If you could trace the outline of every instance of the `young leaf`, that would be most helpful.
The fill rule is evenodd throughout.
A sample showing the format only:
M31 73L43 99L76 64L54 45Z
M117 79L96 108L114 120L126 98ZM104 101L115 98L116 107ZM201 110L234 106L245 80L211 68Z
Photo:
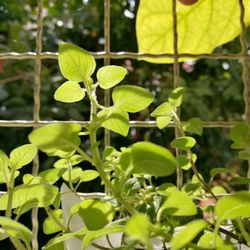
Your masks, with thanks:
M154 110L151 114L152 117L155 117L168 116L172 117L172 111L176 110L175 109L169 102L165 102L163 103Z
M84 170L86 171L82 171L80 178L80 182L86 182L91 181L95 179L99 176L99 173L97 171L93 170Z
M146 89L136 86L127 85L123 85L123 86L116 87L112 93L112 97L114 104L114 106L119 107L128 112L134 113L142 110L149 106L149 104L153 101L153 97Z
M203 132L202 122L200 118L193 118L189 120L188 119L187 123L185 123L183 127L184 131L186 131L190 133L197 134L201 136Z
M160 116L162 117L157 117L156 120L157 127L160 129L162 129L168 125L171 121L172 119L172 117L168 116Z
M72 168L70 172L71 176L71 180L73 183L77 182L82 174L82 169L78 167L74 167L76 168ZM62 176L63 179L68 182L70 179L69 175L69 171L67 170Z
M149 232L150 222L148 217L144 214L135 214L137 215L133 215L128 221L125 228L125 233L131 238L145 244L149 239Z
M82 250L86 250L89 248L87 248L91 242L93 240L105 235L113 234L118 233L124 232L124 226L113 224L115 225L113 225L106 227L103 228L99 230L91 231L87 232L86 236L83 238L82 249Z
M86 51L82 49L81 48L71 44L63 42L59 44L59 64L61 72L65 78L71 81L82 82L86 84L89 78L93 73L95 69L96 65L95 61L92 55L91 55Z
M21 206L25 204L26 202L31 201L37 201L36 206L39 207L47 207L52 204L56 197L58 192L58 188L54 186L48 184L42 183L38 183L40 184L34 184L28 185L26 184L20 185L14 188L13 200L12 204L12 208L16 208ZM0 210L6 210L7 206L8 198L8 193L7 193L0 197Z
M170 183L164 183L162 184L158 187L156 192L161 195L164 196L168 196L172 193L177 191L177 187L174 184Z
M176 157L177 163L178 161L178 166L182 168L184 170L189 170L192 166L191 162L190 161L187 157L186 155L179 155ZM197 159L197 155L196 154L192 154L192 159L193 163L195 163Z
M196 206L190 197L184 192L180 192L176 191L178 192L172 192L167 199L166 199L161 208L166 214L177 216L188 216L195 215L197 212Z
M21 224L15 221L5 217L0 217L0 224L2 228L9 237L12 237L17 238L23 241L28 249L30 249L30 242L32 238L33 234L32 233L28 228Z
M0 171L4 171L2 172L4 173L8 167L9 161L8 157L1 149L0 152Z
M250 150L248 149L246 150L241 150L239 153L239 158L243 160L250 160Z
M185 89L183 87L179 87L175 89L171 92L171 93L168 99L169 103L173 105L175 108L180 106L183 100L183 96L185 92Z
M207 222L203 220L195 220L191 222L187 224L186 224L185 228L180 232L175 235L172 240L171 245L172 246L171 249L173 250L177 250L182 249L194 239L198 234L200 232L208 226Z
M249 138L249 128L247 124L245 123L239 123L231 130L230 137L233 142L233 144L231 146L232 148L237 149L244 149L247 145Z
M45 170L39 173L39 176L43 178L47 181L48 181L49 184L53 184L60 179L60 177L68 170L65 168L55 168L51 169Z
M242 217L242 218L250 216L250 193L246 191L241 191L230 195L231 196L226 196L221 198L217 203L215 209L215 211L218 217L218 222L217 220L218 225L222 221L228 219L234 219Z
M56 168L68 168L70 163L70 166L74 166L80 163L85 160L81 155L75 154L71 156L70 155L69 161L66 159L60 159L55 162L53 166Z
M66 157L70 155L74 152L76 147L80 146L80 139L78 134L81 130L81 125L74 123L69 123L65 124L50 124L35 130L30 133L29 138L30 142L36 146L42 151L46 153L51 156L52 155L62 157Z
M80 206L78 212L83 221L88 229L91 230L97 230L101 229L107 224L113 220L115 212L114 208L110 203L97 200L88 199L88 200L83 201Z
M177 148L184 150L186 150L190 149L195 146L196 142L196 140L194 138L186 136L187 137L179 137L175 139L171 142L171 146Z
M129 127L129 117L127 112L120 108L115 106L113 106L103 110L98 113L98 117L102 123L102 127L103 127L112 131L120 134L124 136L126 136L128 135Z
M146 174L154 176L166 176L170 175L175 171L176 167L177 164L175 159L171 152L165 148L162 147L157 145L150 142L140 142L133 144L131 152L132 155L133 173L142 174Z
M97 73L97 79L99 84L101 88L106 89L108 89L116 85L123 80L127 72L127 71L124 67L111 65L109 66L105 66L99 69Z
M46 234L52 234L63 230L62 229L58 224L56 224L52 218L49 217L45 219L43 223L43 232ZM53 215L63 224L62 210L61 209L57 209L57 210L52 211Z
M54 99L65 103L71 103L80 101L84 98L85 94L84 90L81 87L78 82L68 81L67 81L61 85L56 91L54 95Z
M13 168L18 169L31 162L34 158L37 153L37 149L34 145L30 144L26 144L15 149L10 153L10 166Z
M215 235L215 234L211 232L206 232L208 233L203 234L199 240L197 244L198 246L210 249L214 249L215 238L216 236L216 249L219 249L219 247L223 247L224 246L224 242L220 236L219 235Z

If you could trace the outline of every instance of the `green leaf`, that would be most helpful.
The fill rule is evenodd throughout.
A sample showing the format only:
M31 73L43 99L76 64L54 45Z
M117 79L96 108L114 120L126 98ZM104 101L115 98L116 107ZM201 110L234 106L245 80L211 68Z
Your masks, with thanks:
M93 56L91 55L86 51L82 49L81 48L71 44L63 42L59 44L59 65L61 72L65 78L71 81L82 82L88 83L87 82L88 80L95 70L96 64Z
M193 118L189 120L188 119L187 123L184 124L183 129L183 130L188 132L190 133L197 134L201 136L203 132L202 122L200 118Z
M0 171L1 171L5 172L8 167L9 161L8 157L1 149L0 151Z
M15 221L5 217L0 217L0 224L2 228L9 237L12 237L17 238L23 241L28 249L30 249L30 242L32 238L33 234L32 233L28 228L21 224Z
M227 194L227 191L221 186L215 186L211 189L212 191L215 195L219 194L217 195L226 194Z
M179 88L175 88L171 93L168 99L169 103L176 108L180 106L183 100L183 96L185 92L185 89L182 87L177 87Z
M168 125L171 121L172 119L172 117L168 116L160 116L162 117L157 117L156 120L157 127L160 129L162 129Z
M245 217L249 217L250 215L250 193L246 191L242 191L231 194L230 196L228 196L222 197L217 203L215 207L215 211L218 217L218 222L217 220L218 225L222 221L228 219L235 219L240 217L244 218Z
M26 144L15 149L10 153L10 166L13 168L18 169L31 162L33 162L32 161L37 153L37 149L34 145L30 144Z
M213 168L210 172L211 179L213 179L217 174L224 173L230 173L233 171L231 169L223 168Z
M112 97L114 104L114 106L119 107L128 112L134 113L142 110L149 106L152 101L153 101L153 97L146 89L136 86L127 85L123 85L123 86L116 87L112 93Z
M236 149L244 149L246 147L249 140L249 128L246 123L239 123L231 130L230 137L233 142L234 143L230 146L233 148Z
M182 4L177 1L177 9L178 45L178 53L187 53L196 54L211 53L215 48L232 40L240 34L241 30L240 21L239 23L240 10L238 0L232 0L206 1L198 1L196 4L187 6ZM172 5L172 1L159 0L155 1L147 0L141 0L137 14L136 23L136 30L139 52L142 53L174 53L173 48L173 28ZM156 63L173 63L173 58L143 58L143 60ZM245 9L245 20L247 26L250 22L250 3L248 0L244 0ZM187 58L179 58L179 62L186 61L189 59ZM222 17L221 13L224 13Z
M239 158L243 160L250 160L250 151L248 148L247 150L243 150L239 152Z
M37 201L37 207L47 207L52 204L56 197L58 192L58 188L54 186L48 184L42 183L38 183L40 184L34 184L28 185L26 184L20 185L14 188L13 199L12 204L12 208L15 208L19 207L23 205L27 202L32 200ZM0 197L0 210L6 210L7 206L8 198L8 194L4 194L4 195Z
M71 176L71 181L74 183L78 181L82 174L82 169L78 167L74 167L76 168L72 168L69 173L69 170L67 170L62 176L63 179L68 182L70 180L69 175L70 172Z
M42 151L46 153L50 156L55 155L53 156L66 157L71 155L80 144L80 139L78 134L81 130L81 125L74 123L69 123L65 124L50 124L35 130L30 133L29 138L30 142L36 146Z
M244 177L234 177L229 181L230 185L246 185L250 184L250 178Z
M113 220L115 212L114 208L110 203L97 200L89 199L84 201L83 201L80 206L78 212L83 221L88 229L91 230L97 230L101 229L107 224Z
M95 179L99 176L99 173L97 171L93 170L84 170L86 171L82 171L80 178L80 182L86 182L91 181Z
M152 143L144 141L145 142L140 142L133 144L131 152L132 155L133 173L142 174L148 174L154 176L167 176L173 174L176 169L177 164L175 159L171 152L167 149Z
M18 217L19 217L23 214L27 212L33 208L38 206L38 200L34 199L35 200L29 200L19 207L18 206L15 210L14 208L14 212L17 216Z
M170 183L164 183L160 185L157 189L157 193L163 196L168 196L172 193L177 191L177 187L174 184Z
M148 217L144 214L135 214L130 218L126 224L125 231L126 234L131 238L145 244L149 239L149 234L150 222Z
M195 139L191 137L186 136L184 137L179 137L175 139L171 142L171 146L177 148L184 150L186 150L190 149L195 146L196 142L196 140Z
M215 234L211 232L206 232L208 233L203 234L200 238L197 244L199 246L210 249L210 248L213 249L215 248L214 245L215 241L215 237L216 237L216 250L219 246L220 247L224 246L224 242L220 236L219 235L215 235Z
M62 229L59 225L54 222L54 220L49 217L45 219L43 223L43 232L46 234L52 234L57 232L62 231ZM57 209L57 210L52 211L53 215L63 224L62 210L61 209Z
M164 213L171 215L178 216L188 216L195 215L197 212L196 206L190 197L184 192L180 192L176 191L178 192L172 192L167 199L166 199L161 208L163 210L164 208Z
M67 81L61 85L56 91L54 95L54 99L65 103L71 103L80 101L84 98L85 94L85 92L77 82L69 81Z
M129 131L129 117L127 112L122 109L115 106L113 106L103 110L98 113L98 117L102 122L102 127L103 127L112 131L120 134L124 136L127 136Z
M39 176L43 178L51 184L53 184L60 179L60 177L64 174L67 169L63 168L55 168L51 169L45 170L39 173Z
M60 159L55 162L53 166L56 168L67 168L70 166L68 165L73 166L74 166L80 163L85 160L81 155L76 154L71 156L70 156L69 160L67 159Z
M117 233L124 232L124 226L118 225L112 225L108 227L105 227L99 230L93 231L88 232L84 238L83 239L82 250L87 250L87 248L91 242L93 240L97 238L101 237L105 235L113 234Z
M172 240L171 249L173 250L177 250L182 249L194 239L198 234L200 232L208 226L207 222L203 220L195 220L185 225L185 228L180 232L175 235Z
M175 109L169 102L165 102L163 103L154 110L151 114L152 117L155 117L168 116L172 117L172 111L176 110Z
M111 65L112 66L105 66L100 68L97 73L97 79L99 84L101 88L106 89L108 89L116 85L123 80L126 75L127 71L124 67Z

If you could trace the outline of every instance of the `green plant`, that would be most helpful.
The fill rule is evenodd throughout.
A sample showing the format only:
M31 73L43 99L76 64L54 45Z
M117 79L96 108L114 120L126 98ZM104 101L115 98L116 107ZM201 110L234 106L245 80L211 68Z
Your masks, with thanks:
M103 66L96 73L97 83L91 78L96 66L94 58L80 47L66 43L61 43L59 49L59 64L61 72L67 81L58 88L54 96L56 100L67 103L81 101L87 94L90 104L90 120L84 128L76 123L55 123L34 130L29 136L30 144L19 147L12 151L9 157L0 151L0 181L6 184L8 192L0 198L0 209L6 211L6 217L0 217L0 233L1 239L9 237L16 249L31 249L30 243L32 234L30 230L18 222L20 216L34 207L44 208L48 215L43 224L44 234L58 233L42 249L63 249L63 242L71 238L76 238L82 240L82 250L92 244L97 249L107 249L94 240L100 237L120 233L122 237L121 245L117 249L154 249L153 239L160 241L160 248L183 249L234 249L231 238L249 245L250 193L244 190L220 197L217 192L226 192L222 187L212 187L211 183L214 176L227 170L215 168L211 174L211 181L207 184L195 166L197 156L191 151L197 141L191 136L185 133L202 135L202 126L200 118L193 118L183 123L178 116L177 109L182 103L184 88L174 89L168 99L150 114L156 118L158 129L163 129L173 121L181 134L171 142L170 146L178 149L179 154L175 157L170 150L147 141L137 142L126 148L116 149L110 146L103 149L97 135L100 129L105 128L125 136L129 135L129 113L138 112L148 107L153 102L153 96L145 89L131 85L116 86L126 75L126 70L119 66ZM106 196L98 199L89 198L77 203L71 208L69 221L62 220L64 212L60 205L61 194L55 184L61 177L68 185L71 193L80 198L78 190L80 183L95 180L98 176L107 189ZM31 162L37 152L37 148L50 156L59 157L53 168L43 171L37 176L25 173L22 185L15 186L15 178L19 175L18 169ZM173 183L164 183L159 186L154 185L154 178L169 176L175 173L177 167L185 171L192 169L194 175L191 182L186 183L179 191ZM248 149L249 139L249 130L247 126L241 125L232 131L232 139L238 148ZM96 91L99 87L105 90L114 87L112 94L113 106L103 107L98 101ZM70 221L78 214L86 225L76 232L70 226ZM200 203L202 199L213 199L214 205L201 208ZM228 221L234 222L233 230L227 230L220 227ZM97 169L82 169L81 163L88 162ZM81 149L81 142L89 145L89 151ZM202 212L208 212L211 216L206 220ZM244 178L244 184L249 183L249 179ZM108 250L113 248L111 241ZM220 232L227 237L222 238Z

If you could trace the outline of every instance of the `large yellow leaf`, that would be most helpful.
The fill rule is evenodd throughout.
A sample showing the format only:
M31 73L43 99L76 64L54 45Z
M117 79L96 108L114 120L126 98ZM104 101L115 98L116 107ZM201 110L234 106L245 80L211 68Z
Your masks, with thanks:
M177 1L178 38L178 49L179 53L190 53L195 54L206 53L210 53L218 46L226 43L238 36L241 32L240 19L240 9L238 0L199 0L196 4L189 6L183 5ZM155 1L151 0L140 0L136 23L136 29L139 51L143 53L173 53L173 35L172 0L159 0ZM245 20L246 26L250 24L250 0L244 0L245 12ZM152 59L147 58L146 61L157 63L171 63L174 61L170 58ZM188 58L182 58L178 61L184 61Z

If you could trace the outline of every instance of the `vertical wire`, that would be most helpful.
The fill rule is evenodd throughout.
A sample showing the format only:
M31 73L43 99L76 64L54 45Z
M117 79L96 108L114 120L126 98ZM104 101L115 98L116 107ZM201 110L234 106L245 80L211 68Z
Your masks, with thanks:
M36 44L36 48L35 50L36 54L35 65L34 86L34 101L33 118L35 122L39 122L40 120L40 100L41 78L41 70L42 64L40 55L42 51L42 40L43 22L43 18L42 14L43 10L43 0L37 0L37 25ZM39 224L38 219L38 208L34 208L33 207L31 216L32 224L32 231L33 235L32 240L32 249L35 250L39 250L38 237ZM39 158L37 154L33 162L32 174L37 175L39 171Z
M177 17L176 0L172 0L172 7L173 27L173 51L174 49L173 58L174 59L173 68L174 72L173 77L173 87L176 88L180 86L180 74L178 58L178 38L177 21ZM177 178L176 182L178 190L181 190L183 181L183 175L182 170L178 165L177 168ZM175 125L175 137L181 136L179 134L178 128ZM180 155L179 154L179 150L177 148L176 150L176 156ZM180 110L178 107L177 113L180 118Z
M244 20L245 14L245 8L243 2L243 0L239 0L240 12L240 20L241 30L240 41L241 45L242 63L242 80L244 85L243 96L244 101L245 105L245 109L244 112L246 121L249 126L250 124L250 96L249 98L250 83L248 69L249 65L248 58L244 56L248 56L248 47L246 38L247 32L247 30L246 25ZM250 178L250 160L248 160L248 168L247 177ZM249 191L250 189L250 184L249 186Z
M104 49L106 54L107 52L108 56L104 58L104 65L109 65L110 63L110 56L109 58L110 50L110 0L105 0L104 13L104 19L105 17L104 24L104 28L105 44ZM110 144L110 131L106 129L105 128L104 135L104 143L105 147L109 146ZM108 89L109 90L105 90L104 101L104 106L106 107L110 106L110 90Z

